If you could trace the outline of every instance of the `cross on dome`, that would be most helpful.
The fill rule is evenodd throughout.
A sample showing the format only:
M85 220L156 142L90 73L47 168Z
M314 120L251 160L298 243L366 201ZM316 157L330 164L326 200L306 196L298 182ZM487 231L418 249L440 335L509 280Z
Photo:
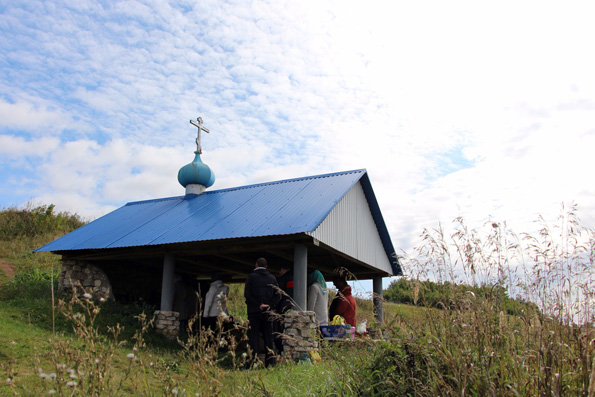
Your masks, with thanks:
M202 118L198 117L196 123L194 120L190 120L190 123L198 128L198 136L196 140L197 148L196 152L199 154L202 154L201 139L201 131L206 131L204 132L210 133L210 131L204 127L202 126L203 122Z

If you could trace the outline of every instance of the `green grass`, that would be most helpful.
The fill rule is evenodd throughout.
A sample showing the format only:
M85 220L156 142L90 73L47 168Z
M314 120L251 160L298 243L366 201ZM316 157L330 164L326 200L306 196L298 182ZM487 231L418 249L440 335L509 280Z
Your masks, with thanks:
M323 360L317 364L282 363L270 369L242 370L242 351L237 349L221 352L197 334L179 343L167 343L137 319L155 308L108 303L97 306L86 300L70 301L70 297L59 296L65 303L51 305L52 275L57 273L56 262L51 258L36 259L28 250L53 234L29 237L24 236L1 242L0 257L18 264L14 280L0 284L0 395L41 395L55 389L58 395L192 395L410 395L418 396L549 395L595 395L595 334L592 303L595 291L595 230L581 228L571 208L563 213L559 225L544 225L536 235L523 234L519 238L502 223L488 222L486 230L470 230L461 219L455 220L456 231L448 236L441 228L423 231L424 243L401 262L410 276L396 287L417 305L385 302L385 323L380 327L385 340L358 339L354 342L322 343L320 351ZM238 318L246 318L241 285L233 285L230 294L229 309ZM371 300L358 299L358 320L375 328ZM504 298L513 290L534 303ZM519 263L524 277L515 279L510 264ZM423 279L431 274L440 275L439 280L431 284ZM47 209L36 214L51 223ZM48 374L56 374L54 379L46 379Z

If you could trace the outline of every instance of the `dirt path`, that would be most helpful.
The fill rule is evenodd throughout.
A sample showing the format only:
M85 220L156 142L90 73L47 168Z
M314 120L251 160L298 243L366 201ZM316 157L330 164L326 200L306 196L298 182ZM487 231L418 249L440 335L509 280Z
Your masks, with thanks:
M4 260L0 259L0 270L10 279L12 279L14 275L15 266L9 262Z

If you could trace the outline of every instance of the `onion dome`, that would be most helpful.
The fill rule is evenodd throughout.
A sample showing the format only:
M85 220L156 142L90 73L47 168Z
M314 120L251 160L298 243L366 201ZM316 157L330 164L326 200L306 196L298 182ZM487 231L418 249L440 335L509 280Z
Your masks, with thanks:
M191 163L187 164L181 168L178 173L178 180L181 185L186 188L188 185L192 184L203 185L205 189L213 185L215 180L215 175L208 165L203 163L201 159L200 154L195 152L195 158Z

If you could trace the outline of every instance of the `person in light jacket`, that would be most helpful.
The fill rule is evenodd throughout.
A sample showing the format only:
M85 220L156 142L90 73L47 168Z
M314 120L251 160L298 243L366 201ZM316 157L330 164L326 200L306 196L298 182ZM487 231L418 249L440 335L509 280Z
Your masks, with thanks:
M217 319L219 315L227 316L227 310L226 303L229 290L229 286L224 285L220 275L214 275L211 280L212 280L208 291L205 297L203 316L203 323L206 328L216 329Z
M308 295L307 310L316 312L316 319L319 326L328 324L328 291L326 287L326 282L321 272L315 269L309 276L310 285L308 289Z

